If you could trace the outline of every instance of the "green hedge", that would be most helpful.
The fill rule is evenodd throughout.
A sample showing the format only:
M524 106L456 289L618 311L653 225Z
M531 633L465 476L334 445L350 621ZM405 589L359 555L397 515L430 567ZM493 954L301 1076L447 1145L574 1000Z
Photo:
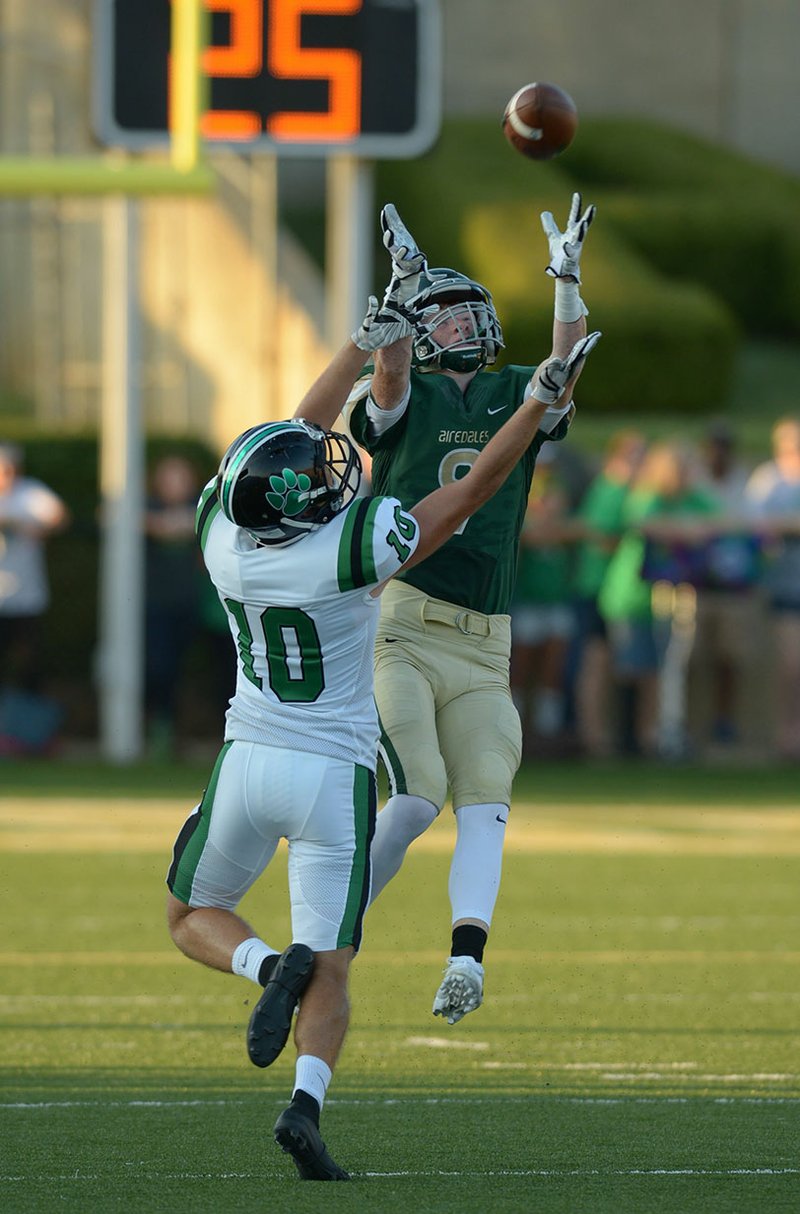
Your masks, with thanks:
M598 204L605 221L655 268L679 281L701 282L731 309L749 334L793 339L800 336L800 317L796 305L800 259L800 232L789 228L783 206L779 201L762 205L756 214L748 202L735 201L722 208L718 200L710 196L653 196L644 203L629 195L599 195Z
M787 203L797 199L800 183L796 176L716 143L670 126L649 120L630 118L587 118L582 120L575 141L559 161L574 179L588 189L620 189L633 192L640 196L672 190L687 194L694 192L698 195L708 192L718 196L721 207L747 198L754 202L783 198Z
M728 397L739 334L736 323L720 301L698 284L673 282L656 271L611 232L598 229L591 245L587 242L585 275L592 288L586 292L590 305L589 326L603 331L603 338L582 381L579 396L589 407L606 412L696 413ZM502 361L535 362L550 350L553 313L552 282L543 274L531 277L528 257L522 258L519 251L531 211L528 202L475 207L464 222L473 271L480 281L495 283L494 296L503 321L506 344Z
M742 333L793 337L800 331L800 316L792 303L800 280L800 237L793 225L800 201L800 180L668 127L636 120L595 120L583 122L572 148L555 162L530 163L511 150L492 119L449 119L436 148L413 164L385 161L377 169L377 202L394 201L434 264L451 264L485 282L495 295L507 342L503 361L534 362L549 350L552 321L552 286L541 272L547 256L538 213L551 209L562 227L574 188L598 204L598 220L587 242L583 268L591 324L605 334L581 386L581 398L598 410L614 412L633 406L638 413L717 411L727 399ZM385 284L386 256L376 241L376 289Z
M800 178L689 134L649 122L630 120L597 119L586 122L569 155L569 171L598 201L604 220L658 269L676 279L703 283L733 311L749 335L796 339L800 333L800 317L796 305L800 275L800 231L795 220L800 208Z

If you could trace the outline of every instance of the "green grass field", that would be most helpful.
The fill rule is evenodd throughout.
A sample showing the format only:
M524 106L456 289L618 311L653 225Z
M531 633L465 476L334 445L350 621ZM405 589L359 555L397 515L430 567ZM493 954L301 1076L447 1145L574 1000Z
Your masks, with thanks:
M163 926L163 880L172 839L202 786L205 766L108 770L88 764L0 764L0 849L3 853L0 1013L2 1052L0 1202L7 1211L145 1212L326 1211L439 1214L473 1212L766 1212L800 1210L800 913L797 900L800 829L796 772L542 765L521 772L509 830L504 875L487 962L486 1003L454 1028L430 1014L449 940L447 872L453 830L447 813L425 837L367 918L364 948L354 968L352 1029L325 1108L323 1129L333 1154L354 1176L350 1186L303 1185L271 1138L271 1125L290 1094L294 1068L291 1048L266 1072L246 1061L243 1032L257 988L243 980L203 970L176 953ZM281 856L242 910L277 948L289 940L285 866Z

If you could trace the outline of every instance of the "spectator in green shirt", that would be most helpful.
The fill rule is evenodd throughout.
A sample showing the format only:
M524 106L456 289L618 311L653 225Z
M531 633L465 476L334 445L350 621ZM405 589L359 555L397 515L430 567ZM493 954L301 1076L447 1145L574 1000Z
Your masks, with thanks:
M554 461L555 447L545 443L540 454L520 538L520 552L516 583L511 603L511 684L514 701L521 718L523 734L523 752L555 756L563 753L568 741L565 732L565 702L566 662L575 624L570 582L572 551L568 496Z
M624 533L608 565L599 594L599 608L608 628L614 676L623 689L622 736L623 751L633 754L653 754L657 748L658 675L664 640L654 625L652 606L652 583L646 575L645 558L653 552L652 545L657 545L662 578L667 581L685 580L677 563L673 574L669 568L679 545L690 543L708 531L702 520L720 512L719 503L710 493L693 483L690 453L677 442L658 442L649 449L626 499L623 511Z
M613 749L610 727L611 665L606 625L598 607L598 597L607 568L623 530L623 513L632 478L640 465L646 449L645 439L638 431L625 429L612 434L601 469L589 486L578 508L576 521L585 535L576 552L573 579L573 590L577 625L574 694L576 732L582 752L591 757L607 757Z

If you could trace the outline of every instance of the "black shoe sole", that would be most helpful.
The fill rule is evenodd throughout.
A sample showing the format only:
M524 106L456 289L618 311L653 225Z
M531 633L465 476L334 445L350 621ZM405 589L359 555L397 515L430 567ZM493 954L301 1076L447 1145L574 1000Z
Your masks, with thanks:
M247 1049L249 1058L254 1065L265 1069L281 1054L288 1038L294 1012L300 997L310 982L314 965L314 955L311 949L302 944L295 943L289 946L281 956L251 1016L247 1032Z
M301 1180L332 1181L346 1181L350 1179L349 1174L337 1165L330 1156L317 1128L310 1120L300 1115L293 1116L291 1110L286 1110L277 1121L274 1132L275 1140L284 1152L292 1156Z

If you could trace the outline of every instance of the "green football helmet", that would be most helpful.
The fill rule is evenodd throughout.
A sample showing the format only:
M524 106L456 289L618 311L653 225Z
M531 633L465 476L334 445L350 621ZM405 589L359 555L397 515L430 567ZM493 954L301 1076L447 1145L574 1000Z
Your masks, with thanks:
M495 362L499 351L504 345L501 326L489 291L479 283L451 268L428 268L421 273L419 291L406 304L415 316L416 335L413 346L414 364L421 370L473 371ZM437 334L443 326L447 332Z
M217 495L222 511L231 522L247 531L261 545L283 545L295 542L333 519L357 494L361 477L361 465L357 451L347 436L299 419L261 424L246 431L231 444L221 461L216 484Z

